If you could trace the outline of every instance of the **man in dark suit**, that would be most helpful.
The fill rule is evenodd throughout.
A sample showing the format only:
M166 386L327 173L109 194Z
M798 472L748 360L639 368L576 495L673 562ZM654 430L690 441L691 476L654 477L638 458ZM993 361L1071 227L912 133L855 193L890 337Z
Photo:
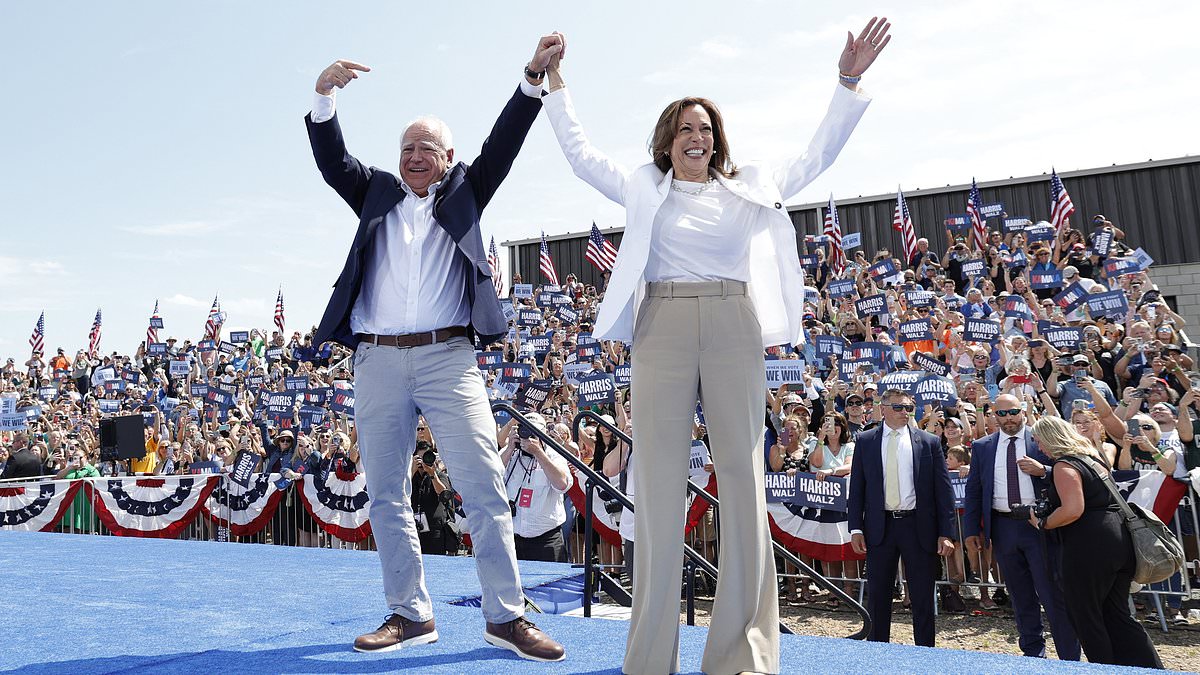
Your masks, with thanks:
M53 472L47 472L44 468L41 460L28 443L27 433L23 431L14 431L13 436L13 442L9 449L9 458L0 477L0 479L8 479L31 478L46 475Z
M354 350L356 425L363 468L371 501L370 518L383 568L384 594L392 613L378 630L358 637L353 647L367 653L436 642L432 602L424 583L420 543L410 501L418 408L438 442L441 457L463 498L482 589L481 607L486 623L484 640L530 660L553 661L564 659L564 648L524 618L524 598L516 563L512 523L495 436L495 424L474 354L473 337L483 346L504 335L508 326L493 288L478 218L506 176L541 108L541 83L548 60L563 49L558 34L541 39L518 90L508 101L474 162L455 164L452 137L445 123L433 117L419 118L406 127L401 140L399 177L359 162L347 150L334 109L334 92L370 69L350 61L336 61L318 76L313 110L306 120L315 161L324 179L351 207L360 220L352 246L315 336L316 345L332 339ZM419 80L413 79L409 88L418 94Z
M887 390L881 398L884 424L857 435L850 477L848 516L853 548L858 554L866 554L868 609L872 622L869 641L889 642L892 610L892 594L896 579L898 561L903 560L911 601L915 645L933 647L935 638L934 587L939 567L937 555L948 556L953 552L954 500L950 479L937 437L916 428L908 423L915 408L911 394L898 390Z
M1030 524L1027 511L1022 508L1032 505L1044 490L1043 479L1053 462L1041 452L1026 426L1026 415L1023 405L1015 396L999 395L993 407L1000 429L996 432L973 443L971 469L965 489L965 513L963 523L966 547L976 552L990 543L1010 596L1019 634L1019 645L1026 656L1045 657L1045 647L1039 602L1046 610L1059 659L1079 661L1080 646L1067 615L1061 587L1050 572L1053 553L1039 531Z

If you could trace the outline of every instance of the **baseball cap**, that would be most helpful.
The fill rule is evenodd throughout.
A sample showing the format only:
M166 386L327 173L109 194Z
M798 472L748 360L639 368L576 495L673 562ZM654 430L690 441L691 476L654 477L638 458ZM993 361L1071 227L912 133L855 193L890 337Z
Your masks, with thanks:
M785 407L791 405L797 405L802 404L803 400L799 395L793 394L788 394L783 400L782 405Z
M1072 365L1088 365L1090 362L1089 358L1086 355L1078 354L1072 358Z
M1063 268L1062 273L1064 278L1072 278L1078 275L1078 271L1076 267L1068 265Z

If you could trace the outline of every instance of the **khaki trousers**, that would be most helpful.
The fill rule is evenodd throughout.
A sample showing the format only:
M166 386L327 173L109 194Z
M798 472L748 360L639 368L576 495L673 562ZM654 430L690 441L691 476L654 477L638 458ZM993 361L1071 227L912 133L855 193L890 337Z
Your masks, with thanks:
M677 672L686 485L697 390L704 409L720 491L720 542L718 584L701 670L711 675L747 671L779 673L779 617L776 573L765 506L763 441L765 376L761 328L743 282L718 281L701 283L653 282L636 320L632 357L632 388L635 494L635 566L632 615L623 670L630 675L660 675Z

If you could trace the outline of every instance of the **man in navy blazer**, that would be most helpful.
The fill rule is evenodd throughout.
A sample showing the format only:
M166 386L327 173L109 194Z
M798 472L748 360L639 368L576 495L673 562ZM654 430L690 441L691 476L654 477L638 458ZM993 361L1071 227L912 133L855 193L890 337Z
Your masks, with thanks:
M915 409L912 396L901 390L886 390L881 399L884 424L858 434L850 477L848 517L854 551L867 557L867 604L871 620L870 641L889 642L893 594L899 560L903 560L911 601L915 645L935 646L934 589L938 568L938 555L947 556L954 551L954 498L949 476L938 438L909 424L910 416Z
M1080 660L1080 646L1066 611L1061 585L1053 578L1055 552L1039 531L1030 524L1025 507L1032 505L1044 492L1043 480L1053 462L1041 452L1026 426L1026 415L1023 405L1015 396L998 395L993 408L999 425L999 431L973 442L971 468L965 489L965 511L963 526L967 548L976 551L990 544L1011 599L1019 634L1019 645L1026 656L1045 657L1045 645L1039 603L1046 609L1058 657L1063 660Z
M354 349L356 431L370 501L370 519L382 564L385 598L392 613L376 631L357 637L353 648L365 652L388 651L437 641L433 606L424 582L419 535L429 524L415 521L410 499L418 410L427 422L465 508L482 590L481 607L486 623L483 639L533 661L563 660L564 648L524 618L524 598L516 563L511 512L504 487L492 413L476 361L473 340L485 345L504 335L508 327L493 287L479 226L479 216L506 177L541 106L541 83L548 60L564 48L560 34L541 39L518 90L508 101L473 163L455 163L451 132L439 118L421 117L405 127L400 146L399 176L362 164L348 152L335 111L334 92L371 69L350 61L336 61L319 75L313 109L306 121L313 154L323 179L348 203L359 219L356 235L313 342L336 341ZM409 88L417 94L420 80L413 77Z

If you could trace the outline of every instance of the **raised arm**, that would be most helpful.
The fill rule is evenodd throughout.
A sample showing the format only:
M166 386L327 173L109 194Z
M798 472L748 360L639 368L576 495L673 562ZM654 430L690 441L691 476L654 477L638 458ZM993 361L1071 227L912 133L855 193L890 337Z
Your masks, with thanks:
M360 214L372 171L348 153L334 110L334 88L344 88L350 81L358 77L358 72L369 72L370 68L352 61L338 60L323 70L315 85L316 97L312 112L305 118L315 161L325 181L349 204L356 214Z

